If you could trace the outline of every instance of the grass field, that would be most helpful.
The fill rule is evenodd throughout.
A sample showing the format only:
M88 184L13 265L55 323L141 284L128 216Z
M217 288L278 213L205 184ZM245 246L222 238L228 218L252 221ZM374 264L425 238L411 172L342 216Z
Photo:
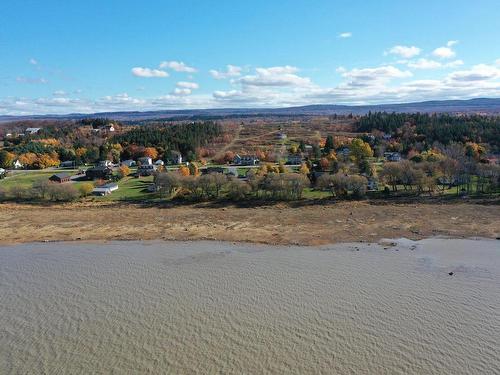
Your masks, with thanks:
M75 174L78 170L41 170L39 171L18 171L1 180L0 181L0 186L6 189L10 189L14 187L29 188L36 182L43 180L47 180L51 175L58 173L64 173ZM82 182L76 180L74 183L78 185Z
M132 177L126 177L118 182L119 189L111 194L103 197L93 197L94 200L99 201L128 201L147 200L155 198L155 194L148 192L147 188L153 181L153 176L136 178Z
M120 189L107 196L101 197L96 196L89 199L99 201L122 201L145 200L154 198L154 194L148 193L147 188L153 181L153 176L139 178L127 177L117 182ZM62 171L48 170L40 171L20 171L1 180L0 181L0 187L10 191L16 188L31 188L33 184L39 181L46 181L51 176L56 173L63 173L75 174L78 170L66 170ZM89 181L72 181L71 183L77 186L84 183L88 183Z

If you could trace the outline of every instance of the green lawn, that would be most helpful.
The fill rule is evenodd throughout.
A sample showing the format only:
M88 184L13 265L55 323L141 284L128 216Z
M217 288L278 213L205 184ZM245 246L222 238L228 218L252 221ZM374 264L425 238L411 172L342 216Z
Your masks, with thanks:
M142 178L127 177L118 182L119 189L106 197L94 197L91 199L107 201L132 200L143 200L155 198L155 194L149 193L146 188L153 182L153 176L148 177L140 177ZM72 174L76 173L76 170L52 171L43 170L39 171L18 171L16 174L0 180L0 187L4 188L8 190L19 187L22 188L31 188L35 182L43 180L48 180L49 177L56 173L68 173ZM81 184L91 182L86 180L73 182L76 187Z
M330 192L318 190L311 188L305 188L303 193L303 197L307 199L321 199L326 198L331 196Z
M15 187L29 188L32 187L33 183L43 180L47 180L51 175L58 173L65 173L74 174L78 170L61 170L53 171L41 170L39 171L17 171L5 178L0 180L0 187L8 189ZM77 182L74 184L79 184L82 182Z
M153 181L153 176L143 177L138 178L132 177L126 177L118 182L119 188L111 194L106 196L100 197L92 197L96 200L109 201L124 201L143 200L152 199L156 198L156 194L148 192L147 188Z

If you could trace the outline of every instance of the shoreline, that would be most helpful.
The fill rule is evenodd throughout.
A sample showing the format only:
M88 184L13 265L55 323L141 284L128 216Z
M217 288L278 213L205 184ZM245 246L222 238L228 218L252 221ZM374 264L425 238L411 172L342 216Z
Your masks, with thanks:
M129 204L95 206L90 204L70 204L51 206L22 205L9 203L0 205L0 244L5 245L18 243L64 241L123 241L146 240L177 241L197 241L201 240L278 245L296 245L311 246L355 242L376 242L385 238L405 238L416 240L433 237L467 238L478 237L497 239L500 235L500 213L496 204L459 203L449 204L374 204L364 201L350 201L328 205L304 206L299 207L285 203L253 207L237 207L233 206L215 207L202 204L194 204L189 206L151 207Z

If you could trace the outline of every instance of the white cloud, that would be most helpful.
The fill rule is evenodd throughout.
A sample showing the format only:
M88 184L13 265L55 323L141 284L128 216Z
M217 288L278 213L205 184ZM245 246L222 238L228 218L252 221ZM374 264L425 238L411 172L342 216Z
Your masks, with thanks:
M463 60L456 60L445 63L439 62L440 61L431 60L424 58L420 58L420 59L413 61L402 62L403 64L407 64L408 67L414 69L427 69L448 68L455 68L464 64Z
M348 38L352 37L352 32L342 32L344 33L340 33L339 36L341 38Z
M162 68L168 68L173 70L177 72L194 73L198 72L196 71L198 70L193 67L191 67L187 65L183 62L173 61L164 61L160 63L159 67Z
M176 86L180 88L194 89L198 89L199 87L199 85L198 84L194 82L180 81L181 82L177 82Z
M421 58L415 61L411 61L407 64L409 68L418 69L434 69L442 67L442 65L440 62L423 58Z
M131 71L134 76L145 78L164 78L169 76L170 75L166 72L162 70L146 68L138 67L134 67Z
M54 92L53 91L53 96L58 97L64 97L68 94L64 91L62 90L58 90Z
M242 77L237 81L244 85L251 86L273 86L277 87L294 86L309 86L312 84L309 78L304 77L294 74L298 72L298 68L286 65L288 66L279 66L267 68L255 68L256 75L247 75Z
M393 47L385 54L393 54L398 55L405 58L411 58L417 56L421 53L421 49L417 47L413 46L406 46L398 45Z
M451 48L447 47L438 47L440 48L436 48L433 52L434 57L435 56L443 59L450 58L454 57L456 54Z
M38 63L38 61L36 59L32 58L29 60L29 63L32 65L37 65Z
M350 85L355 86L361 86L374 85L394 79L411 77L412 73L409 71L403 71L393 66L390 65L373 68L353 69L349 71L345 71L342 76L350 80Z
M452 73L448 76L450 80L454 81L467 82L471 82L486 81L494 79L500 78L500 68L490 65L483 64L479 64L474 66L470 70L457 71Z
M443 66L450 68L454 68L465 64L464 63L462 60L458 59L459 60L455 60L447 63Z
M222 79L226 79L232 77L236 77L241 75L242 68L238 66L235 66L230 64L226 66L226 71L218 71L213 69L209 71L209 72L213 78L220 80Z
M459 42L455 40L453 40L447 42L446 46L436 48L432 53L435 56L442 59L448 59L452 58L456 56L456 52L451 48Z
M191 89L187 88L181 88L177 87L172 91L171 95L180 96L184 96L191 95L192 91Z
M20 77L16 77L16 81L21 83L34 84L47 84L48 82L48 80L42 77L40 78L34 78L22 76L18 76Z

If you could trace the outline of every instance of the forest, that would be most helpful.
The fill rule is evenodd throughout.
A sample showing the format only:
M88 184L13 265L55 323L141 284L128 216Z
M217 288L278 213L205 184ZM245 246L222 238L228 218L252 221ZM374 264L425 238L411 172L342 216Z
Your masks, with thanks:
M483 143L488 143L494 152L500 150L500 118L496 117L477 115L470 115L456 116L448 114L426 114L390 113L380 112L370 113L359 118L358 123L358 131L365 132L370 132L377 130L394 135L398 134L405 127L414 127L416 136L422 141L429 145L438 142L445 145L455 142L468 143L466 142Z
M122 134L113 137L111 143L118 143L125 147L129 145L139 145L145 147L149 147L160 148L166 151L171 150L179 151L183 155L195 154L197 149L205 145L212 139L221 135L222 130L219 124L211 121L193 122L185 124L176 124L168 126L160 125L149 125L137 127Z

